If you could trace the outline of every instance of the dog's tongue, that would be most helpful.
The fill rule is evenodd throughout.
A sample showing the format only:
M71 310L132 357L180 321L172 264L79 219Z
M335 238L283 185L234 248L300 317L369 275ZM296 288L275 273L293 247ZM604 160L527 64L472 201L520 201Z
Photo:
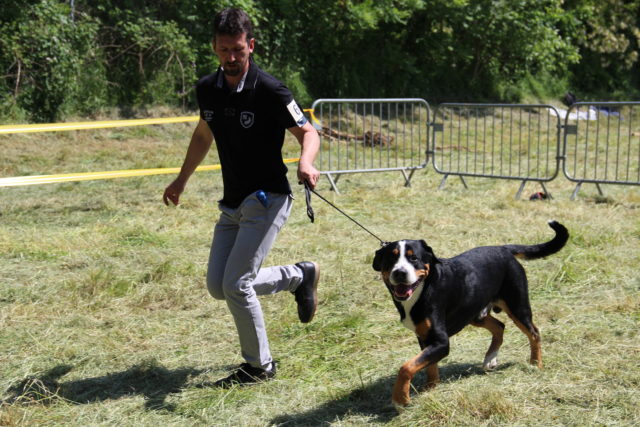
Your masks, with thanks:
M408 298L413 293L413 289L409 286L405 285L396 285L394 289L394 292L397 297L402 298Z

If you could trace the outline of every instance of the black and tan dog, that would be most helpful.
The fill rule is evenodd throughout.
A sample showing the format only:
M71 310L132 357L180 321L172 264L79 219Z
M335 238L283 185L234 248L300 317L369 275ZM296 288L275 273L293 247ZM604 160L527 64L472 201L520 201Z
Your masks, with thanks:
M397 407L407 405L410 400L409 393L411 380L419 370L426 368L427 387L433 387L439 380L437 363L449 353L449 338L470 324L488 329L492 335L492 341L484 359L483 368L488 371L497 367L497 355L503 340L504 324L489 314L492 309L496 312L504 311L529 339L531 353L529 362L541 369L542 365L540 333L532 321L532 315L528 294L528 284L525 270L516 259L539 259L555 253L564 246L569 236L567 229L555 220L548 223L556 234L553 239L545 243L534 245L513 245L477 247L450 259L438 259L424 240L402 240L388 244L376 252L373 264L374 270L382 272L382 277L400 314L402 324L416 333L422 352L402 365L394 386L392 400Z

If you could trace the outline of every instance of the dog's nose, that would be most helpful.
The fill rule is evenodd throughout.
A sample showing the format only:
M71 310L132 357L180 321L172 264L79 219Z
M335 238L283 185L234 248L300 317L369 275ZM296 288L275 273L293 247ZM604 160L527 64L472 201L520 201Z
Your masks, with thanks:
M405 269L401 268L397 269L392 272L392 278L395 282L400 283L407 281L408 273Z

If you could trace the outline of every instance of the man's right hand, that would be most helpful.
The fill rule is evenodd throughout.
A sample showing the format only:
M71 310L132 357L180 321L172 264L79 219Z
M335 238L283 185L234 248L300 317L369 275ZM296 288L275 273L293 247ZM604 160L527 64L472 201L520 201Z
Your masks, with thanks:
M179 199L190 177L205 157L213 141L213 135L206 121L200 119L192 135L185 159L177 178L166 188L163 197L164 204L169 206L169 200L175 205L179 205Z
M176 207L179 203L179 199L181 194L184 190L186 184L179 179L175 179L165 190L163 196L163 200L165 205L169 206L169 201L171 201Z

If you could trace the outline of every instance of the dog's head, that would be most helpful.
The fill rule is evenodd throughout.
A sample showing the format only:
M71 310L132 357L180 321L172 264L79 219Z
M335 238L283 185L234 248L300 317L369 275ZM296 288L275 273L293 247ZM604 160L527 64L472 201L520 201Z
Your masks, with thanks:
M372 266L375 271L381 271L383 280L396 301L406 301L421 283L428 277L434 265L439 262L431 249L424 240L402 240L387 244L376 252Z

